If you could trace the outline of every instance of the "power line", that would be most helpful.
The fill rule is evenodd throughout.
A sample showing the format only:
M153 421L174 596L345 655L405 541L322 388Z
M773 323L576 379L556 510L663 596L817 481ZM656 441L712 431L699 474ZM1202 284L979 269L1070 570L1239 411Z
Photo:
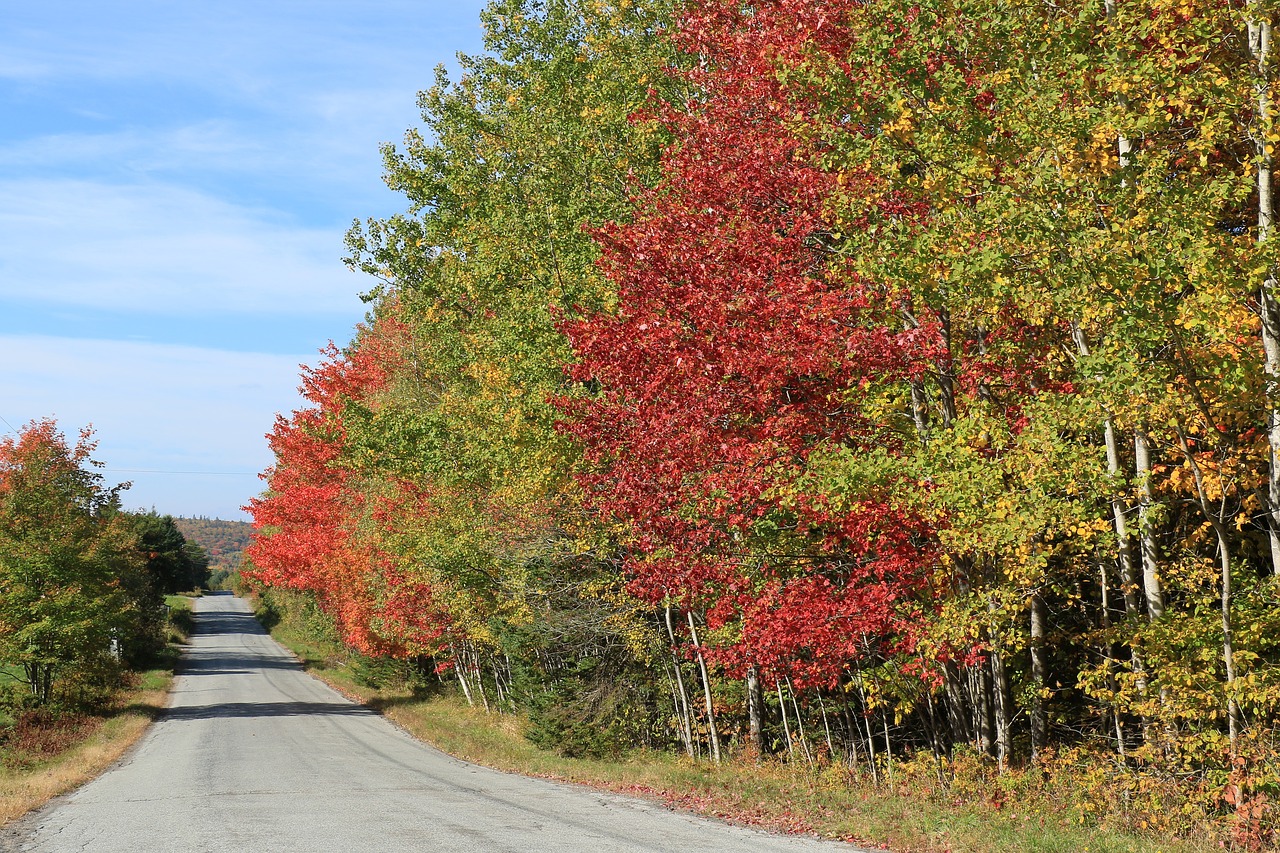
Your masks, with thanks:
M141 473L156 474L189 475L230 476L258 476L259 472L238 472L216 471L179 471L152 469L131 469L106 467L99 470L110 473Z

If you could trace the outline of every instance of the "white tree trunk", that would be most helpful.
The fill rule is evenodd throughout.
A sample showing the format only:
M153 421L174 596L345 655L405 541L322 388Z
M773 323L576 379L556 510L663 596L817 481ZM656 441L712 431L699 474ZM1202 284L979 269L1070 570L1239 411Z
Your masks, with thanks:
M765 749L763 739L763 697L757 671L755 666L749 666L747 672L745 684L750 749L758 759L763 754Z
M776 680L775 683L779 704L787 747L789 760L794 761L795 757L794 745L790 727L789 720L781 680Z
M1008 769L1012 745L1011 739L1010 688L1008 674L1001 651L993 650L990 656L992 680L993 705L998 767L1001 773Z
M675 681L678 692L678 699L677 710L680 723L680 733L690 757L696 757L696 752L692 729L692 714L688 694L681 671L680 661L676 653L676 640L672 621L671 608L669 604L665 608L665 622L671 644L671 650Z
M1181 449L1193 475L1197 497L1204 515L1214 529L1217 541L1220 567L1220 604L1223 660L1225 669L1225 687L1229 738L1233 753L1240 732L1241 714L1234 692L1236 678L1233 631L1230 611L1232 595L1231 556L1227 527L1223 512L1214 510L1209 500L1200 467L1180 427L1178 432Z
M1046 609L1040 594L1036 592L1031 596L1030 617L1030 638L1029 649L1030 657L1033 695L1031 714L1031 741L1032 761L1036 760L1047 741L1047 716L1045 704L1045 695L1048 677L1045 653Z
M1273 574L1280 575L1280 306L1276 298L1277 281L1275 269L1267 269L1259 288L1259 308L1264 356L1264 369L1268 378L1267 399L1267 418L1269 450L1268 504L1269 535ZM1257 16L1248 23L1248 44L1255 64L1254 81L1258 125L1251 134L1255 149L1256 171L1256 187L1258 192L1257 241L1265 244L1270 238L1274 222L1272 111L1269 72L1271 41L1271 22ZM1262 13L1261 3L1255 3L1252 13Z
M1135 430L1135 464L1139 497L1139 526L1143 584L1148 616L1152 622L1163 617L1165 609L1164 592L1159 574L1158 549L1155 530L1157 521L1155 505L1150 484L1151 474L1150 444L1146 433L1140 428Z
M710 742L712 758L716 764L720 764L722 759L708 669L700 645L692 612L687 614L695 656L703 682L705 703L708 721L708 733Z

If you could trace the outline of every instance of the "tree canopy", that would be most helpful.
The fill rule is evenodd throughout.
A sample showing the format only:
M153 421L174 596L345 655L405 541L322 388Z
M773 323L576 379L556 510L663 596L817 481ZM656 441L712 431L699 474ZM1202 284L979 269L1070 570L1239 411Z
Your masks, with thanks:
M1139 810L1147 825L1186 830L1185 814L1231 826L1232 808L1273 789L1280 764L1270 744L1277 714L1276 579L1280 566L1280 309L1276 305L1270 4L1189 0L923 3L694 0L676 7L628 0L498 0L484 12L487 52L421 95L424 127L386 151L387 183L407 197L406 213L352 228L350 263L373 276L370 322L303 376L307 407L276 424L268 492L252 504L258 535L250 553L259 582L310 591L366 653L414 658L453 678L472 701L531 714L534 734L579 750L658 742L718 758L723 742L849 761L873 773L914 750L942 760L970 749L999 767L1061 761L1108 769L1117 794L1088 793L1084 820L1177 776L1195 783L1160 788L1169 808Z
M71 443L50 418L30 423L15 435L0 438L0 663L22 668L30 695L39 703L50 701L60 680L91 684L109 679L120 662L136 662L164 642L160 630L161 587L170 578L159 566L153 530L157 516L134 516L119 509L119 492L127 486L106 487L92 457L96 444L87 428ZM180 535L171 543L179 554L183 546Z

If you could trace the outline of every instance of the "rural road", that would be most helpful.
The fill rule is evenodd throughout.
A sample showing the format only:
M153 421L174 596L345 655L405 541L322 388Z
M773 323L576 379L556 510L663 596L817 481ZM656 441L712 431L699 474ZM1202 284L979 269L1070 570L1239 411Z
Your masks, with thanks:
M81 789L18 821L0 833L0 849L12 851L130 851L499 851L581 853L608 851L779 851L857 851L847 844L770 835L670 811L647 801L502 773L458 761L417 741L304 673L293 657L267 636L242 600L224 594L197 599L197 628L167 710L122 763Z

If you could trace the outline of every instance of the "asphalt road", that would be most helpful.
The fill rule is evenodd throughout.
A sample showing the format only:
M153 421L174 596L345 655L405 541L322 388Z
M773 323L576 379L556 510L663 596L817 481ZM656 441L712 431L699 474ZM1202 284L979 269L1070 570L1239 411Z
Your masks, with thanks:
M166 711L124 761L93 782L9 826L0 837L0 848L12 851L237 851L544 851L592 853L603 851L793 851L856 851L847 844L771 835L674 812L647 801L493 771L453 759L423 744L304 673L292 656L267 636L242 600L223 594L197 600L197 629Z

